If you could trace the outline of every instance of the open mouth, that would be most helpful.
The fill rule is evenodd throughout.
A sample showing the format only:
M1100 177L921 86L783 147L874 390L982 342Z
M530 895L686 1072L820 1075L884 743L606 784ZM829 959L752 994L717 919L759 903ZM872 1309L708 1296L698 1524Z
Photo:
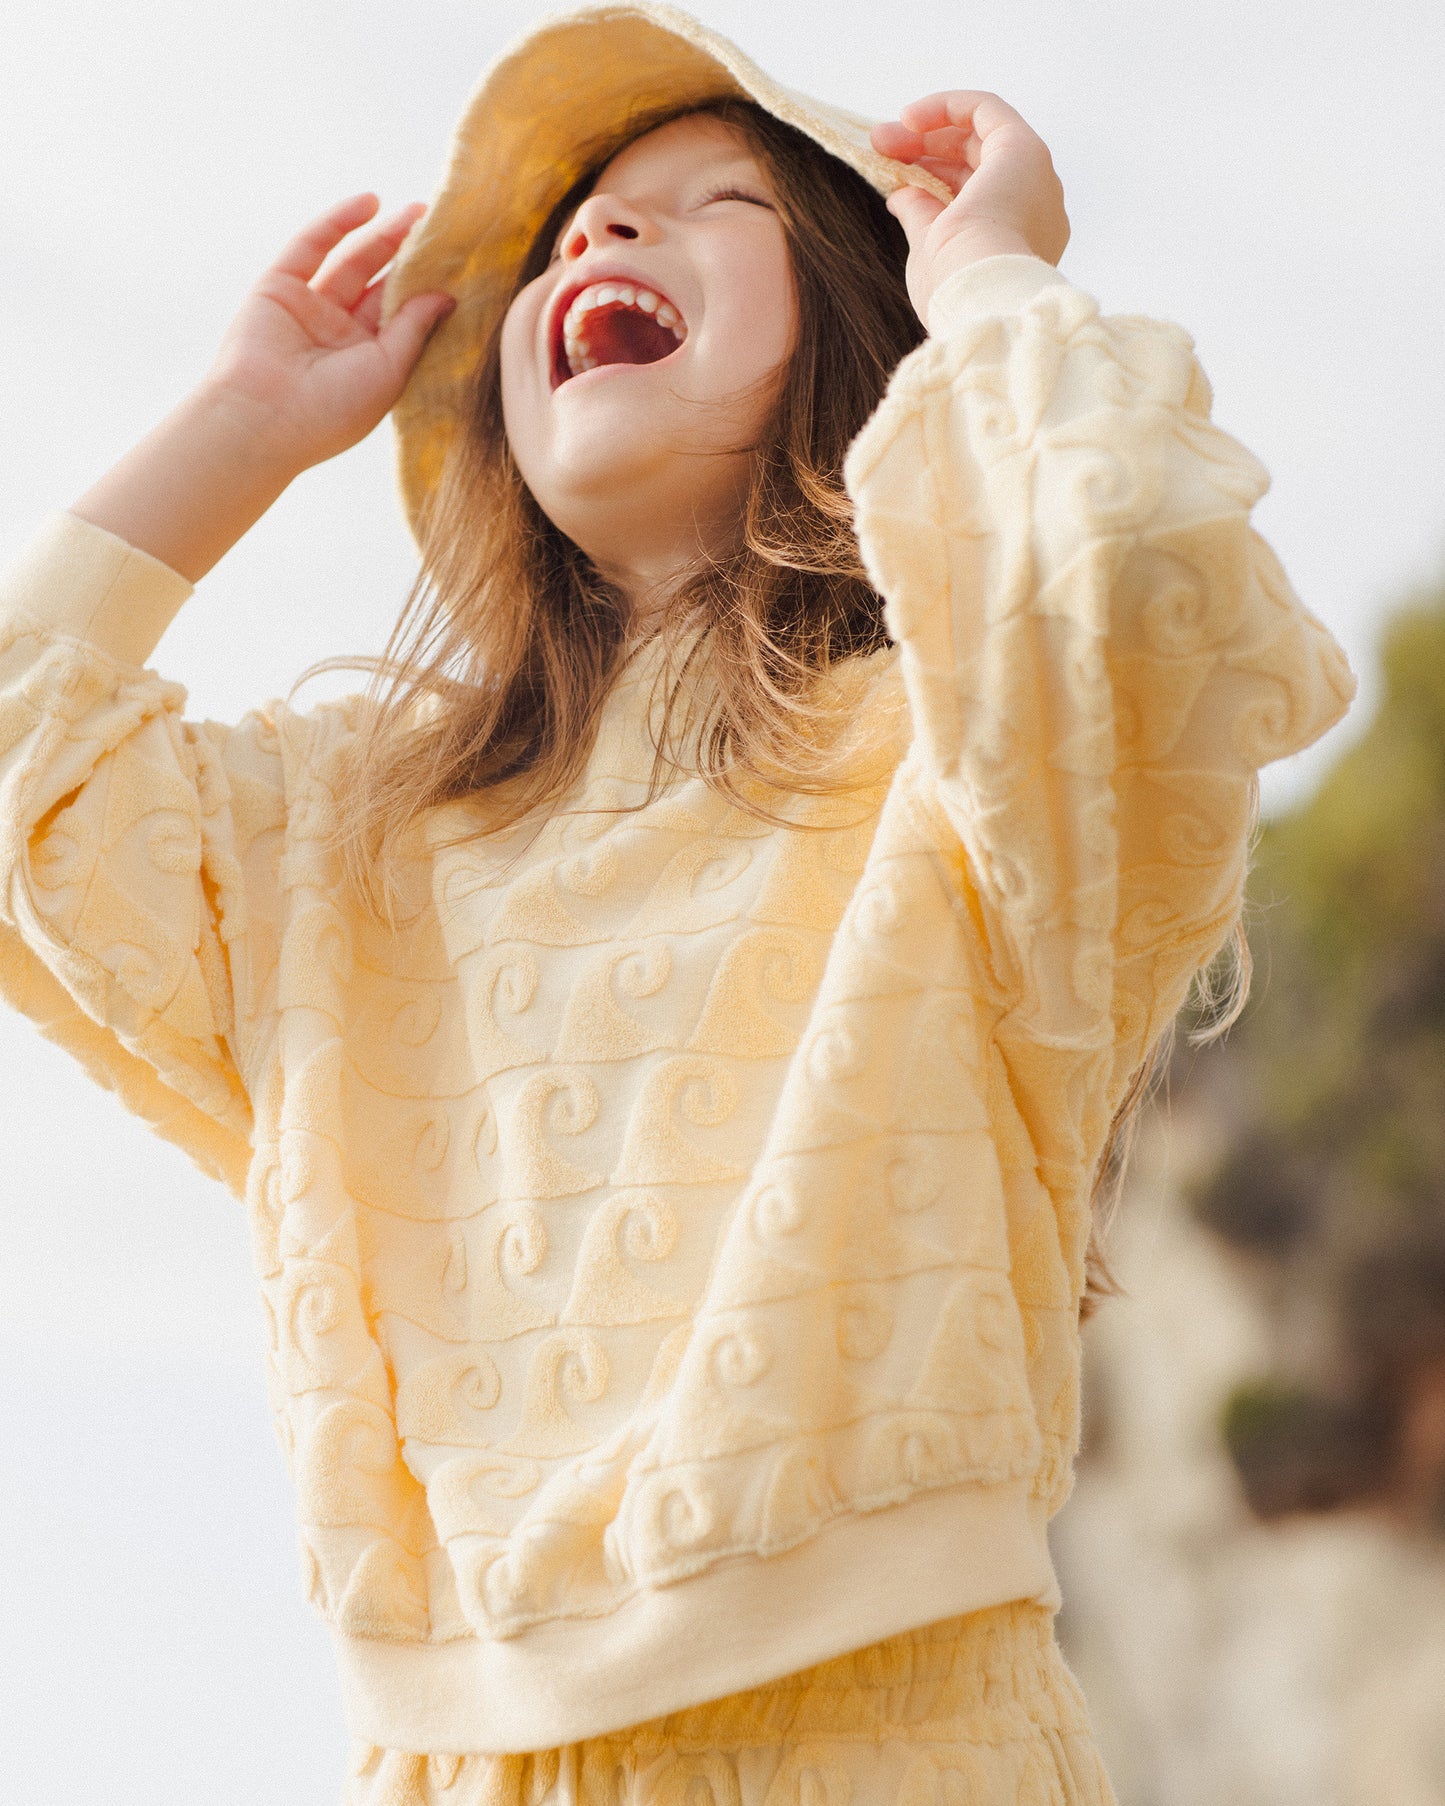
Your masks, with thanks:
M678 310L659 292L632 281L604 280L588 285L573 297L554 330L553 363L553 389L582 373L609 364L646 364L658 362L674 353L687 336L687 327Z

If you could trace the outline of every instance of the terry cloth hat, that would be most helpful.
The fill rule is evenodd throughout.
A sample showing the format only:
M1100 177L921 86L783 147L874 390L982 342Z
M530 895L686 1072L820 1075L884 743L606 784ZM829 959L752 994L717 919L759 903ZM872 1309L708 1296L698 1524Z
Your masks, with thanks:
M385 322L413 294L445 289L458 301L452 315L433 330L393 411L401 498L414 535L459 421L463 385L513 291L528 250L554 206L583 173L631 139L638 116L667 106L682 110L730 95L751 99L852 167L884 195L912 183L947 201L952 192L929 171L881 156L869 145L869 121L774 82L728 41L670 5L594 5L545 21L505 50L476 87L454 133L445 175L431 205L405 240L384 283L382 317Z

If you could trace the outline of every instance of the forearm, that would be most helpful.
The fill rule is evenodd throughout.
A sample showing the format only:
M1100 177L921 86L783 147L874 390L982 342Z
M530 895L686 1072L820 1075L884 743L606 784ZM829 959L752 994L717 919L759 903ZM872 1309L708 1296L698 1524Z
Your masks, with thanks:
M192 583L199 581L276 501L298 471L271 443L243 400L202 384L187 397L70 507L70 512L156 558Z

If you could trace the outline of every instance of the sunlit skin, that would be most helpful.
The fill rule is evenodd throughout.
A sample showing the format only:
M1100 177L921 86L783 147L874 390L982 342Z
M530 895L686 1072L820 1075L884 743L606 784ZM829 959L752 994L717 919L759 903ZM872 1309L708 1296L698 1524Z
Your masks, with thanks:
M559 263L527 288L505 322L504 395L508 432L524 473L548 513L619 583L642 623L693 559L726 546L737 532L748 457L745 448L762 420L796 328L796 304L783 231L763 174L735 130L708 116L687 116L636 140L609 163L559 246ZM425 208L416 203L377 223L378 197L365 192L338 203L300 230L250 289L202 383L73 505L73 511L198 582L301 472L363 440L391 410L450 297L438 291L412 296L384 326L380 315L386 267ZM925 325L932 297L945 278L979 259L1014 251L1057 263L1070 237L1061 188L1046 146L1012 107L991 92L955 90L924 97L872 131L875 149L938 175L954 197L947 203L911 185L887 201L908 237L907 288ZM681 310L690 330L680 353L661 364L602 367L554 389L541 323L559 282L607 254L638 265ZM725 182L753 198L706 199Z
M501 347L503 409L509 441L523 478L543 510L629 598L640 617L701 554L724 554L736 536L753 446L773 407L797 327L797 303L784 231L767 176L738 130L711 116L692 114L637 138L603 168L590 194L561 231L548 269L521 292L507 313ZM686 321L686 339L660 363L606 363L554 386L555 306L580 285L610 276L635 278L669 300Z
M897 120L877 124L870 134L875 149L902 162L919 165L941 179L954 196L948 204L914 185L900 188L889 197L887 206L903 226L910 245L907 272L909 292L921 320L927 325L930 299L946 278L971 263L997 254L1025 254L1057 265L1071 236L1062 187L1046 144L1008 103L989 91L959 90L938 92L904 106Z

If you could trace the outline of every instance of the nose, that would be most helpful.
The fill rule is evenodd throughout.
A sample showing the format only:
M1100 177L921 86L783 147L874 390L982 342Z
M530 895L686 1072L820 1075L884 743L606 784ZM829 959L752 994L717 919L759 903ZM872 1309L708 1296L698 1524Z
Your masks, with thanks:
M651 242L658 234L648 216L618 196L595 192L580 205L566 232L561 248L563 259L573 262L590 250L612 240Z

